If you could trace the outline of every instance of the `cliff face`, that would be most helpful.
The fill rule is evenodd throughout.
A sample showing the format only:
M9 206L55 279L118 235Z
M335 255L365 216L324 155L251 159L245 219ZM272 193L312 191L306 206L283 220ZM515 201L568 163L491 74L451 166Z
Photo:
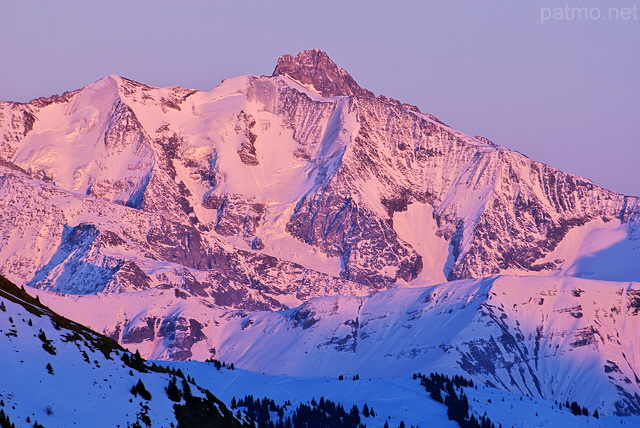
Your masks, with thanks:
M622 260L638 257L638 199L605 190L580 177L569 175L478 137L465 136L415 108L364 90L323 52L316 50L280 58L272 77L243 76L227 80L209 93L175 87L155 88L117 76L108 76L82 89L24 104L0 103L1 198L3 235L0 244L1 272L20 283L67 293L138 290L168 284L226 307L276 309L328 294L360 295L406 283L418 285L502 273L566 274L604 279L640 280L640 272L626 263L614 279L598 260L611 256L608 248L590 248L589 234L604 232Z

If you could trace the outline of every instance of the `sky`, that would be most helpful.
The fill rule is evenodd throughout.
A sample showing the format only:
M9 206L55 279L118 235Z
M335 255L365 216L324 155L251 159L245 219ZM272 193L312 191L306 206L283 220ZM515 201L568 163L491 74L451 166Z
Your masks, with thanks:
M194 0L26 1L0 0L0 101L22 101L80 88L112 72L154 86L174 85L210 91L224 78L245 74L270 75L279 55L314 48L324 49L337 64L348 71L360 85L374 92L415 105L466 134L484 136L499 144L570 173L581 175L604 187L626 194L640 195L640 0L530 0L524 1L458 0L454 1L302 0Z

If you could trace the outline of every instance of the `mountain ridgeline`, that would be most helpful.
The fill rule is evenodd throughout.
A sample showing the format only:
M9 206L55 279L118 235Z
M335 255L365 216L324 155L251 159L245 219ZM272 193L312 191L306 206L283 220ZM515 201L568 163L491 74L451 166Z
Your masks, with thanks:
M638 198L620 195L496 145L483 138L466 136L412 107L363 89L321 50L281 57L272 77L243 76L227 80L211 92L147 86L112 74L80 90L26 103L0 103L0 154L3 171L1 188L4 233L0 240L1 273L22 284L72 294L138 290L161 285L177 287L220 306L250 309L277 309L324 295L360 295L418 279L421 285L502 273L558 273L569 269L562 257L547 259L571 230L600 222L630 236L637 234ZM626 280L637 279L638 271L628 272Z

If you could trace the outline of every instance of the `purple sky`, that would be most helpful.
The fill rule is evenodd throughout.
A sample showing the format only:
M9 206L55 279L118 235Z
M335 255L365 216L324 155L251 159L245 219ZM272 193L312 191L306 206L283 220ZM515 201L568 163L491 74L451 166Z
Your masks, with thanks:
M482 136L567 172L582 175L603 186L622 193L640 195L640 4L640 0L595 2L587 0L469 1L366 1L362 0L320 1L243 0L189 1L18 1L0 0L0 100L23 101L81 87L113 72L157 87L173 85L208 90L227 77L243 74L271 74L279 55L316 47L324 50L366 89L416 105L465 133ZM564 6L588 8L589 17L570 10Z

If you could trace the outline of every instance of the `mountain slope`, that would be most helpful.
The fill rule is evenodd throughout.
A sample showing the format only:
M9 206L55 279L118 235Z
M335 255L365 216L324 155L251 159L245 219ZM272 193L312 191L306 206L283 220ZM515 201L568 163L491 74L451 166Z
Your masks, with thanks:
M364 90L323 52L315 50L281 58L272 76L244 76L228 79L210 93L180 88L155 88L117 76L108 76L82 89L24 104L0 103L0 153L4 164L2 192L4 230L14 230L0 245L1 272L20 283L70 293L137 290L164 284L181 286L189 293L207 297L213 303L234 308L283 308L323 295L363 295L401 283L424 285L501 273L556 274L619 280L640 280L640 270L629 264L614 270L602 268L602 262L613 258L634 259L640 255L638 242L639 198L620 195L496 145L485 138L463 135L414 107ZM595 249L574 238L607 223L610 247ZM34 196L52 192L70 201L63 213L51 197L35 208ZM64 272L74 272L74 277L100 278L92 288L81 279L70 281ZM34 221L34 211L43 218L45 227Z
M3 210L0 258L4 270L12 280L46 289L74 294L134 291L156 286L178 285L187 293L206 297L220 306L255 308L278 308L283 305L270 296L291 295L301 297L361 290L360 285L264 254L237 249L215 237L205 241L193 227L169 220L159 215L64 191L54 186L31 179L20 172L0 167L5 172L0 190L0 204ZM312 286L321 286L322 290L315 290Z
M114 341L54 313L4 278L0 278L0 363L2 370L0 377L0 408L15 426L31 426L37 422L48 427L86 426L103 427L126 426L166 426L184 423L186 415L197 409L203 412L210 422L222 426L243 426L226 407L209 392L193 384L191 388L193 396L170 400L165 390L174 376L165 369L151 366L124 350ZM138 385L142 385L134 394L130 391Z
M640 414L640 365L635 337L638 330L638 285L563 277L505 277L455 282L424 288L390 290L367 297L327 297L314 299L295 309L276 312L231 311L210 306L205 300L193 298L176 299L174 291L153 289L127 295L68 296L37 291L40 298L48 304L155 359L204 359L213 357L256 372L294 376L337 376L341 374L373 377L408 376L417 372L439 372L462 375L484 385L548 400L574 401L605 414Z
M391 427L397 427L402 420L408 426L431 427L458 426L447 418L445 406L430 399L429 394L420 384L419 380L411 377L387 378L370 378L362 376L355 380L347 376L342 379L321 377L304 378L266 375L238 370L214 370L211 363L193 362L168 362L167 366L177 365L186 373L195 378L227 403L231 403L234 397L238 400L249 393L254 397L269 397L280 405L288 401L294 406L319 400L323 397L339 402L347 409L355 405L362 410L365 404L376 410L374 416L362 417L361 421L370 427L382 427L386 421ZM476 384L472 387L462 388L468 399L470 411L478 419L484 415L489 417L496 426L511 427L551 427L574 426L605 427L614 426L637 426L640 417L620 417L599 415L599 418L573 415L569 409L552 401L507 392Z

